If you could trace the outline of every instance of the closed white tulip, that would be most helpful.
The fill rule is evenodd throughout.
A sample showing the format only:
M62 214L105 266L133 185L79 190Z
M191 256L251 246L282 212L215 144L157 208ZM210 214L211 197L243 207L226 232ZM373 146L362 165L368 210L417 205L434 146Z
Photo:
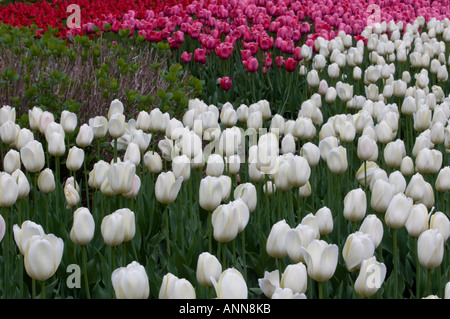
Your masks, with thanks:
M3 168L6 173L11 174L16 170L20 168L21 167L20 154L19 152L13 149L10 149L6 154L4 157L3 162Z
M430 173L433 174L438 173L441 168L443 160L443 155L439 150L433 149L423 148L418 154L415 162L416 164L416 171L422 174L426 174Z
M281 288L290 288L294 293L305 293L307 288L307 277L308 279L306 267L303 263L298 263L296 264L292 264L287 266L284 271L281 278L280 285Z
M442 262L444 253L444 242L442 234L436 229L429 229L423 232L422 232L418 239L417 246L417 251L419 259L421 266L427 269L432 269L436 268L440 266Z
M229 268L221 273L218 281L212 279L216 293L217 299L248 299L248 290L247 285L242 275L239 271L234 268Z
M317 210L315 214L316 218L319 228L319 233L322 237L331 233L333 229L333 218L331 209L325 206Z
M362 261L361 264L359 273L354 285L355 291L358 295L368 298L375 294L378 291L385 279L387 271L385 264L377 261L375 255L369 258Z
M213 281L212 283L211 277L218 281L220 276L222 272L222 266L216 257L208 252L204 252L199 255L197 263L196 274L196 279L202 286L211 287L213 286Z
M410 213L407 220L405 224L405 228L406 228L409 235L416 238L420 236L420 234L428 228L430 215L425 205L420 203L412 206Z
M257 191L255 186L251 183L242 183L237 186L234 191L233 195L235 199L239 198L243 200L248 207L249 211L252 212L256 209L257 201Z
M343 213L346 220L353 222L359 221L363 219L366 213L367 205L366 193L361 188L357 188L352 190L348 192L344 199L344 209Z
M430 221L430 229L436 229L442 234L444 241L448 241L447 240L450 236L450 221L448 217L442 212L436 212L431 216Z
M359 229L359 231L366 234L370 236L374 244L375 248L377 248L381 242L384 234L384 231L382 221L374 214L370 214L365 217Z
M408 197L403 193L397 193L392 199L387 208L385 216L385 221L388 227L394 229L398 229L404 226L409 216L413 206L413 202L412 198Z
M38 177L37 184L39 191L40 191L46 194L53 192L56 186L55 182L55 178L52 170L48 168L44 168L46 169L42 170Z
M133 186L134 177L136 173L136 168L135 164L130 161L121 162L113 163L110 167L108 171L108 178L112 191L116 194L124 194L128 193L132 190Z
M348 166L347 155L347 150L343 146L339 146L334 148L333 148L328 152L327 157L327 164L329 169L335 174L339 174L339 175L343 173L347 170Z
M149 151L144 154L143 163L152 174L157 174L161 172L163 166L161 157L157 152Z
M176 178L172 170L167 172L163 172L159 174L155 186L155 196L159 202L166 205L170 203L174 202L177 197L183 181L183 177Z
M89 146L92 142L94 137L94 132L92 128L92 127L85 123L80 127L79 132L76 138L76 144L80 147L85 147Z
M25 174L19 169L16 169L11 175L11 176L16 182L18 187L18 191L17 200L19 200L23 199L28 196L28 195L30 191L30 185L28 180Z
M93 132L95 138L100 138L104 137L108 133L109 125L108 120L106 117L102 116L95 116L94 118L90 118L89 121L89 126L92 128Z
M221 204L223 192L222 188L222 184L218 177L208 176L202 179L200 183L199 194L199 206L208 211L213 211Z
M24 253L24 264L28 275L35 280L44 281L50 278L57 270L61 262L64 248L64 241L52 234L46 235L35 235L28 240L26 249Z
M63 110L61 114L60 124L61 124L66 134L70 134L71 133L76 129L78 121L77 116L75 113L65 110Z
M121 267L114 270L111 276L111 279L116 298L119 299L148 299L150 292L149 280L144 267L135 261L134 261L125 267Z
M286 234L290 229L289 225L287 224L285 220L281 220L272 226L271 230L267 239L266 246L266 250L269 256L279 259L287 256L286 244L285 240L286 238Z
M159 299L195 299L196 297L195 289L190 282L183 278L179 278L171 273L167 273L163 278L159 293Z
M370 201L371 206L375 211L380 213L384 213L388 207L394 195L394 186L388 182L381 179L375 181L372 191L371 202Z
M218 154L210 154L207 160L206 174L209 176L213 176L217 177L222 175L224 171L225 165L224 160L222 156Z
M11 175L7 173L3 172L4 173L0 173L0 207L9 207L15 204L16 200L18 199L19 191L19 187L17 183Z
M74 212L73 217L73 223L72 228L70 232L70 237L72 241L76 244L83 246L88 244L92 240L94 236L95 227L95 223L94 219L92 215L88 209L84 207L80 207Z
M236 238L238 231L238 218L236 210L231 204L219 205L214 211L211 218L211 221L214 229L213 233L215 241L222 242L228 242Z
M350 234L347 238L343 248L342 254L348 270L352 271L360 268L362 261L369 258L373 256L375 248L374 243L370 235L357 231L357 232Z
M76 147L78 146L73 146L69 151L68 156L66 160L66 164L67 168L71 171L78 171L81 167L83 165L85 154L83 149Z
M39 172L43 168L45 164L45 157L42 145L39 141L33 140L28 142L24 147L20 149L21 160L27 171L33 173Z

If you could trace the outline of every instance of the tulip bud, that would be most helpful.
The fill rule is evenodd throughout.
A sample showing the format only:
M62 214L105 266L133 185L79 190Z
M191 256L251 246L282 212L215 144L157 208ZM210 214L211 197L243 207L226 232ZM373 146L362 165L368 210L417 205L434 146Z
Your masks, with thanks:
M216 291L217 299L248 299L248 290L247 285L242 275L239 271L234 268L229 268L221 273L218 281L212 279L215 290Z
M109 119L108 126L108 131L112 138L116 139L122 137L125 132L125 116L120 113L116 113L112 115L113 116Z
M73 217L73 224L72 228L70 232L70 237L72 241L76 244L84 246L88 244L92 240L94 236L95 227L95 223L92 215L87 208L81 207L74 212Z
M406 151L405 146L403 140L397 139L396 141L390 142L385 146L384 151L384 158L387 165L392 168L399 167L401 164L402 160L406 155Z
M173 172L169 171L167 172L163 172L159 174L155 186L155 195L158 201L159 202L166 205L175 201L176 197L177 197L183 181L183 177L176 178Z
M238 219L236 210L232 206L230 203L225 205L219 205L214 211L211 218L212 223L214 230L214 238L219 242L228 242L236 238L238 231Z
M243 200L248 207L250 212L252 212L256 209L257 201L257 194L256 187L251 183L242 183L237 186L234 191L233 195L235 199L239 198Z
M107 118L103 116L96 116L93 118L89 119L89 125L92 129L94 137L97 138L101 138L105 136L108 132L108 126L109 126Z
M39 171L44 167L45 163L45 157L42 145L41 143L35 140L31 140L33 141L28 142L24 147L20 149L21 160L26 170L30 172L35 173Z
M398 229L404 226L409 216L413 206L413 200L402 193L398 193L392 197L392 199L387 208L385 216L385 221L388 226L393 229Z
M418 173L425 174L429 173L433 174L438 173L441 167L443 159L443 155L440 151L435 149L431 150L427 148L423 148L425 149L420 150L417 156L416 161L416 169Z
M280 283L280 287L284 289L287 288L292 289L293 293L297 293L301 294L306 292L307 286L307 271L305 265L301 263L294 264L288 265L282 275Z
M370 235L358 231L353 233L348 236L344 245L342 254L348 270L352 271L360 268L362 261L369 258L373 256L375 247Z
M6 154L3 161L3 168L6 173L11 174L16 170L21 168L20 153L14 149L10 149Z
M207 160L206 174L209 176L215 176L217 177L223 174L223 173L225 166L224 160L222 156L218 154L210 154Z
M295 229L290 229L286 232L285 239L286 250L289 257L294 263L305 262L304 257L302 253L301 247L306 247L315 239L319 237L318 225L299 224Z
M114 289L115 295L117 299L147 299L149 296L150 290L148 277L144 267L135 261L134 261L125 267L121 267L113 271L111 278L112 284Z
M322 237L331 233L333 229L333 218L331 210L328 207L324 206L317 211L315 215L319 228L319 233Z
M225 158L225 166L226 172L228 172L230 174L235 175L239 173L241 163L240 156L236 154Z
M56 186L55 182L55 178L53 173L51 169L47 168L45 168L39 175L38 177L37 184L39 191L44 192L42 193L48 194L54 191Z
M415 203L423 203L429 210L434 204L434 194L433 189L430 183L426 182L423 177L420 173L415 173L410 180L408 185L405 191L405 194L413 199Z
M74 177L69 177L66 181L64 188L64 193L68 208L69 207L73 207L77 205L80 201L80 196L78 184L74 184L76 183L73 178Z
M292 134L288 133L283 138L281 142L281 148L282 154L285 154L290 153L295 154L296 150L296 145L294 136Z
M196 278L200 285L208 287L212 287L213 283L211 277L218 281L220 276L222 272L222 267L220 263L216 257L207 252L203 252L203 253L199 255L197 263L196 274Z
M411 157L407 156L406 156L401 160L400 170L404 177L405 176L411 176L414 172L414 165L412 160Z
M327 164L329 169L335 174L339 174L339 175L345 172L348 168L347 153L346 149L342 146L332 148L328 153L327 156Z
M16 181L18 188L18 193L17 200L20 200L28 196L28 195L30 191L30 186L27 178L23 172L19 169L16 169L11 175L12 178Z
M380 219L374 214L371 214L366 216L363 221L360 227L359 231L369 235L371 238L374 244L375 248L377 248L381 242L384 233L383 226L383 225Z
M18 199L19 191L19 187L17 183L11 175L4 172L0 174L0 207L9 207L15 204L16 200Z
M377 179L373 184L371 200L371 206L375 211L380 213L384 213L388 207L394 195L394 187L388 182L382 179Z
M416 238L424 231L428 228L428 224L429 216L427 208L423 204L419 203L420 204L413 205L405 225L409 235Z
M444 242L442 234L436 229L428 229L421 233L418 239L417 246L417 251L419 259L421 266L427 269L431 269L439 267L442 262L444 253Z
M125 234L124 221L125 223L125 216L121 214L115 213L109 214L111 215L107 215L102 219L101 228L101 233L103 238L106 245L111 246L116 246L124 242Z
M267 239L266 246L266 250L269 256L279 259L284 258L287 254L285 239L286 238L286 234L290 229L289 225L287 224L285 220L281 220L272 226L271 230Z
M53 132L48 134L47 143L48 141L48 150L49 154L56 157L61 156L65 153L66 148L65 145L64 136L61 134L57 132Z
M162 168L162 160L159 154L155 152L151 151L149 151L144 154L144 159L143 157L144 163L145 165L152 174L157 174L161 172Z
M362 135L362 136L358 138L358 142L357 153L358 158L363 161L373 161L377 159L378 155L378 150L376 142L370 136L366 135Z
M449 237L450 235L450 222L448 217L442 212L436 212L431 216L430 223L430 229L437 229L442 235L445 243Z
M64 241L52 234L47 235L33 236L28 240L26 249L24 253L24 262L25 268L29 276L35 280L44 281L51 277L56 271L61 261L64 248Z
M366 214L367 202L366 198L366 194L361 188L357 188L352 190L348 192L344 199L344 215L345 219L350 220L348 221L354 222L362 220Z
M311 169L306 159L300 156L294 155L290 160L290 165L291 171L289 176L288 174L289 183L294 187L300 187L305 185L309 178L311 173Z
M73 146L69 151L66 163L67 168L71 171L78 171L81 167L83 163L85 154L83 149Z
M381 286L382 283L385 279L387 271L385 264L376 261L376 257L373 256L367 259L366 259L361 262L360 270L354 286L355 288L355 292L359 295L368 298L375 294Z
M108 174L108 178L112 191L116 194L124 194L128 193L132 190L133 186L133 182L136 171L136 166L130 161L121 162L113 163L110 167Z
M63 110L61 114L60 124L62 126L65 133L68 134L72 133L76 128L77 126L77 115L74 113L70 112L66 110Z
M170 273L167 273L163 278L159 293L159 299L195 299L196 297L195 289L190 282L183 278L181 279Z
M81 126L78 134L76 138L76 144L80 147L86 147L90 145L94 137L94 132L92 128L92 127L85 123Z
M199 197L199 206L208 211L214 211L220 204L222 200L223 193L222 184L219 178L211 176L207 176L200 181Z

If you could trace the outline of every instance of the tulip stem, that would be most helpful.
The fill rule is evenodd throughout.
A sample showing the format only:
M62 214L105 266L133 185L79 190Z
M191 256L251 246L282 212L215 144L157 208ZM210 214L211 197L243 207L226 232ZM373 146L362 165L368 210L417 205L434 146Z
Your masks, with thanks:
M87 272L86 255L86 248L84 244L82 247L82 259L84 275L85 287L87 299L90 299L90 293L89 289Z
M415 238L416 246L416 298L420 298L420 264L419 260L417 246L418 248L418 238Z
M10 252L9 245L9 240L10 234L9 236L8 215L8 211L7 207L3 207L3 217L5 224L5 229L6 235L4 247L5 253L4 251L5 257L5 258L4 265L5 265L4 272L4 298L8 298L8 294L9 288L7 282L8 284L9 274L9 250Z
M394 274L394 298L398 298L398 278L397 274L398 270L398 258L397 253L398 248L397 239L397 229L393 229L393 254Z
M170 255L170 246L169 229L169 212L168 205L165 205L165 213L166 222L165 220L166 226L166 237L167 253L168 258Z
M431 269L427 269L427 296L430 296L431 292Z
M41 299L46 299L45 288L45 281L41 281Z
M243 267L243 271L244 279L247 280L246 263L246 245L245 232L245 228L242 232L242 251Z
M209 248L209 252L212 253L212 213L210 210L208 213L208 236Z
M89 194L88 177L89 173L88 173L86 165L86 158L87 158L86 156L83 162L84 169L85 183L86 201L88 210L90 211L90 203Z
M323 299L323 282L318 282L318 297L319 299Z
M117 163L118 150L117 149L117 138L114 138L114 163Z
M35 299L36 297L36 282L34 281L36 281L33 277L32 279L32 298Z

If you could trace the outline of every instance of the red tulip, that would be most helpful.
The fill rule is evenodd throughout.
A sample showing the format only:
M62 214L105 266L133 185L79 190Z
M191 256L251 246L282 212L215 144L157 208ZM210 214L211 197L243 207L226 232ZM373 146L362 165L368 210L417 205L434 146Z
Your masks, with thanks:
M288 58L285 62L285 67L288 72L291 72L295 70L297 66L298 61L292 58Z
M232 85L232 82L230 78L226 76L218 79L220 83L222 89L226 91L230 89Z
M194 52L194 61L203 64L207 63L206 62L206 51L205 49L197 48Z
M192 57L192 53L188 53L185 51L184 51L181 56L183 64L184 63L188 63L190 62Z
M232 44L228 43L221 43L216 47L215 52L218 57L222 59L228 59L232 53L234 47Z
M243 61L243 63L246 67L248 72L253 72L257 71L257 70L259 66L258 61L255 57L251 57L247 60Z

